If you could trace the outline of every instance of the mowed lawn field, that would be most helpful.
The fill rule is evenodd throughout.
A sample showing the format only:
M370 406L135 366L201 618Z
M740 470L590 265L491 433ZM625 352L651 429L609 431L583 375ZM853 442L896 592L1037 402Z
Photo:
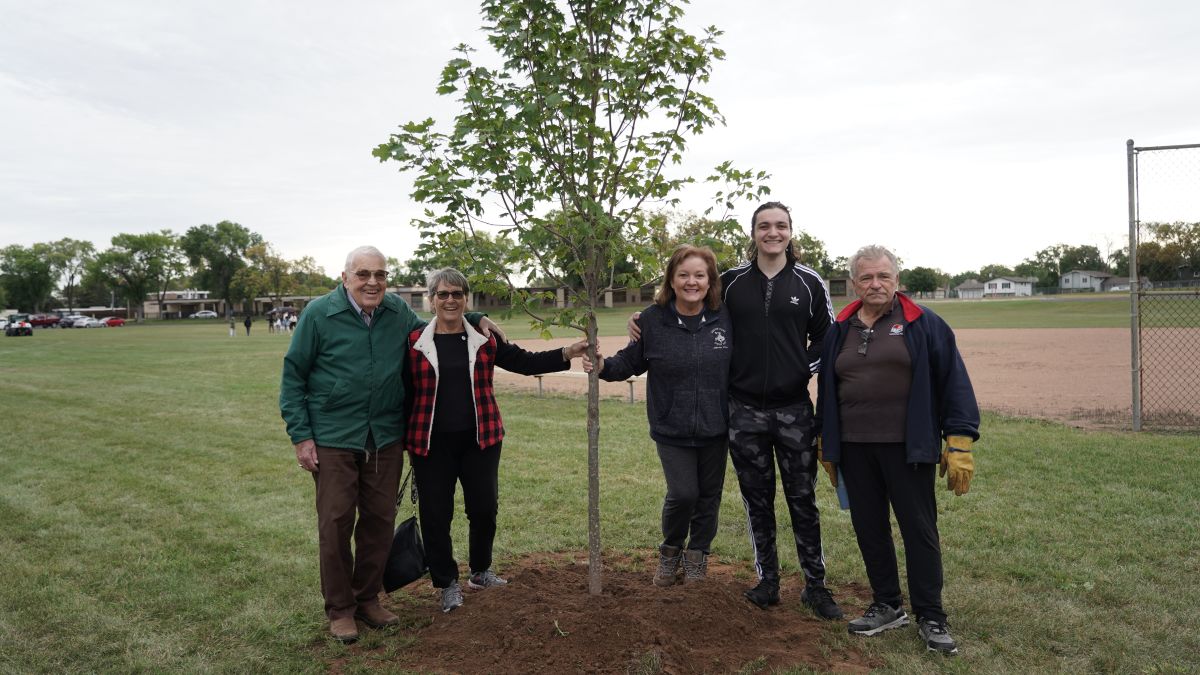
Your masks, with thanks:
M36 332L32 338L0 338L0 574L0 672L263 672L388 671L388 661L326 640L318 581L311 479L297 468L277 410L278 374L288 337L268 335L259 323L250 337L230 338L220 322L179 322L111 329ZM836 623L824 632L832 647L855 646L899 672L1196 672L1200 666L1200 527L1200 441L1194 436L1085 431L1054 424L986 415L976 457L978 472L968 496L938 493L946 573L946 605L964 653L956 660L930 658L907 630L867 640L853 639ZM502 466L498 569L531 552L586 548L585 400L501 393L508 434ZM608 552L644 551L656 544L663 483L640 403L602 402L602 532ZM830 584L867 581L848 520L823 477L819 489ZM747 584L752 574L744 518L732 471L728 473L715 554L745 566ZM799 574L789 534L780 532L785 575ZM1033 309L1011 318L1036 324L1064 314ZM1089 303L1079 302L1082 322L1108 320ZM628 310L612 310L605 331L621 330ZM455 519L455 541L464 543L463 518Z

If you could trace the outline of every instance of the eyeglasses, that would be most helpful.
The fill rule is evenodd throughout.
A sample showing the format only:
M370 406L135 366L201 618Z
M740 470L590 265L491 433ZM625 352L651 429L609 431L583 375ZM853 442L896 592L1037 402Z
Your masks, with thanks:
M435 292L436 297L441 300L445 300L452 297L456 300L462 300L465 296L465 292L461 290L448 291L444 290L440 290Z
M377 270L373 271L369 270L358 270L354 272L354 276L361 281L365 282L370 280L372 277L378 282L386 282L389 276L389 272L385 270Z
M857 353L862 356L866 356L868 351L868 347L872 339L874 330L872 329L859 329L859 331L862 342L858 348Z

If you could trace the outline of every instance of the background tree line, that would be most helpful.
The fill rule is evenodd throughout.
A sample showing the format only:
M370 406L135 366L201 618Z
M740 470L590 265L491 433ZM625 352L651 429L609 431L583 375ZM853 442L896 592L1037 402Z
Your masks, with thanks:
M108 306L123 302L131 309L130 317L142 318L143 302L153 294L157 297L160 313L166 292L191 288L206 290L232 307L233 303L267 296L279 303L284 295L319 295L337 285L310 256L291 261L283 258L260 235L235 222L222 221L214 225L198 225L179 235L169 230L139 234L123 233L112 236L109 248L99 252L93 243L68 238L29 246L10 245L0 250L0 306L38 313L62 306L72 311L79 306Z

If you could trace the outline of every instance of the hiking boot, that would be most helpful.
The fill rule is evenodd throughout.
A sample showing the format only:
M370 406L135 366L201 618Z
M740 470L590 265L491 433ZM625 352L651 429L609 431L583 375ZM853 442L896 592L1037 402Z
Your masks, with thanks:
M863 616L848 623L848 633L866 636L873 636L887 630L908 625L909 621L907 614L901 609L893 608L884 603L874 602L869 607Z
M683 551L681 561L684 574L684 584L690 584L703 581L706 577L707 567L707 556L703 551L688 549Z
M357 641L359 637L358 629L355 621L353 617L343 617L330 620L330 632L333 638L344 644L351 644Z
M499 577L490 569L483 572L475 572L468 578L467 587L473 590L481 590L493 587L506 585L508 581Z
M456 580L448 587L441 589L441 596L442 612L447 613L463 605L463 597L461 588Z
M949 631L948 625L945 621L941 622L929 619L918 620L918 635L926 642L927 650L947 655L953 655L958 653L958 648Z
M830 591L824 586L808 585L801 594L802 603L812 609L816 615L825 620L843 619L844 613L834 600Z
M772 605L778 605L780 602L780 598L778 582L764 579L759 582L757 586L744 592L744 597L750 602L761 609L765 610Z
M400 624L400 618L395 614L385 609L377 603L372 605L359 606L355 616L358 619L363 621L367 625L372 628L381 628Z
M668 587L675 584L678 570L681 560L681 547L661 545L659 565L653 579L654 585L660 587Z

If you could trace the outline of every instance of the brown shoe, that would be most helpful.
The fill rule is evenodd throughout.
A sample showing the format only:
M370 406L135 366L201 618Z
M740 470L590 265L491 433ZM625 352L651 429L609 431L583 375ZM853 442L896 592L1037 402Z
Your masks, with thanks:
M377 603L372 605L359 606L355 616L369 626L373 628L381 628L400 624L400 618L395 614L385 609Z
M653 579L653 585L660 587L668 587L675 584L678 570L681 558L681 548L672 546L660 545L660 553L659 564Z
M689 549L682 552L682 566L684 573L684 584L691 584L704 581L706 577L707 567L707 556L703 551Z
M354 618L350 617L343 617L330 620L330 632L333 637L344 644L350 644L356 642L360 636Z

